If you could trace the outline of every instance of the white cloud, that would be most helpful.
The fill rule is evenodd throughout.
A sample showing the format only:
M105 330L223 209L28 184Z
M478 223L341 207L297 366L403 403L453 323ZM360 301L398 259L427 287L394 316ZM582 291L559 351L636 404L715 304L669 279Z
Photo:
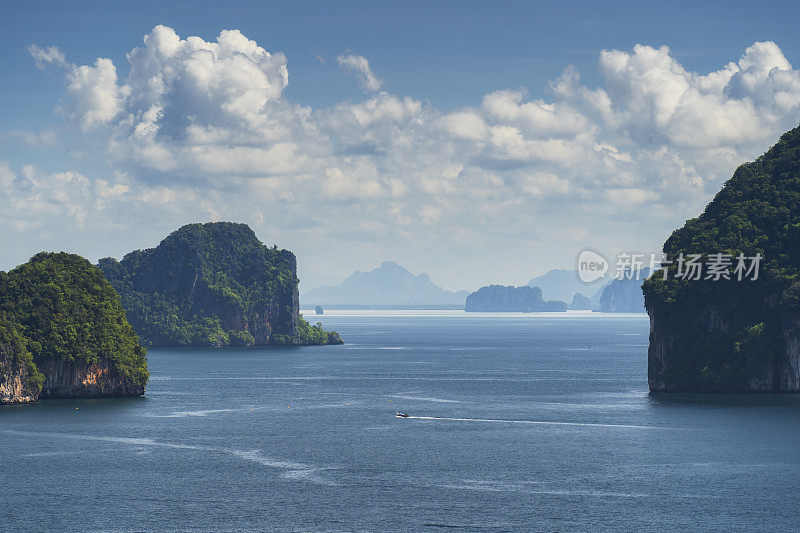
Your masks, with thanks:
M737 63L730 63L720 70L704 75L688 71L670 55L669 47L653 48L637 44L632 53L613 50L601 53L600 66L606 80L606 91L612 104L611 125L615 125L639 145L663 145L678 148L700 147L709 148L723 146L735 149L750 147L795 124L800 106L800 74L793 69L774 42L759 42L746 49Z
M57 46L44 47L40 47L36 45L31 45L28 49L29 52L34 59L36 63L37 68L42 69L48 64L55 64L59 66L66 66L67 63L65 55Z
M92 182L82 174L72 171L44 174L31 165L25 166L18 171L14 171L7 162L0 162L0 194L4 199L5 208L0 216L4 223L18 227L22 226L31 227L40 226L43 218L64 217L79 225L83 222L93 206L94 192Z
M358 77L359 81L364 89L371 92L377 91L382 87L383 82L375 76L370 67L368 60L363 56L348 54L337 56L337 61L340 66L352 72Z
M93 66L72 66L68 75L68 85L67 89L68 107L61 109L70 117L78 120L84 130L108 124L122 112L125 97L130 88L118 86L116 68L111 60L104 58L98 58Z
M800 77L774 42L758 42L714 72L690 72L664 47L635 46L631 51L607 50L599 55L600 87L588 88L572 66L551 84L548 98L529 98L524 90L499 90L486 95L477 105L447 112L413 98L383 92L366 59L351 54L338 57L339 64L356 72L370 95L317 110L287 100L288 70L285 56L267 51L237 31L223 31L213 43L197 37L180 38L171 28L157 26L119 68L106 58L84 66L71 65L56 49L30 49L37 62L62 65L66 70L66 91L60 108L82 128L100 131L108 161L120 174L106 181L51 176L40 189L44 207L57 204L73 219L99 206L118 217L159 206L177 213L201 212L206 217L256 221L271 235L292 235L312 251L332 241L346 248L348 235L376 239L359 249L364 256L405 244L409 249L468 256L478 247L501 255L521 242L529 244L531 261L558 261L584 245L641 249L661 243L673 226L696 213L741 162L755 157L800 121ZM68 196L44 192L49 187L72 190ZM0 186L7 187L9 169L0 169ZM535 249L548 249L562 257L534 255ZM82 211L70 204L84 201ZM587 234L598 240L587 244Z
M446 133L454 139L468 141L484 141L488 140L490 130L486 123L481 115L473 110L453 112L441 118L440 122Z
M53 64L64 68L66 72L67 85L65 102L59 107L59 111L78 122L85 131L100 125L106 125L119 114L122 109L123 99L129 91L127 87L118 87L116 67L110 59L98 58L93 66L86 65L78 66L67 62L65 55L61 50L54 46L43 48L32 44L28 49L38 68L42 68L47 64Z

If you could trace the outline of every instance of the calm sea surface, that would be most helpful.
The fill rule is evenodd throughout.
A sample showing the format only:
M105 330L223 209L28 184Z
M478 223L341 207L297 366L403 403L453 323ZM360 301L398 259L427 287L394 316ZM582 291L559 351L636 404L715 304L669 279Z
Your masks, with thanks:
M461 313L340 313L321 316L324 325L339 330L347 346L276 349L150 349L151 380L143 399L43 401L33 406L0 407L0 530L397 531L445 531L456 526L465 531L584 530L797 530L800 501L800 398L792 396L649 396L646 384L647 317L640 315L465 315ZM395 409L409 413L410 419L395 418Z

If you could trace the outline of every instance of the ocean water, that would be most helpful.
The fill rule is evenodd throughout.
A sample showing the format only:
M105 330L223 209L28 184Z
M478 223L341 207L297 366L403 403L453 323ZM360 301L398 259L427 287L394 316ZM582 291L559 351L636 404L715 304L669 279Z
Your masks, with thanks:
M325 326L337 329L349 344L342 346L275 349L150 349L151 380L145 397L136 399L43 401L36 405L0 407L0 530L117 531L172 530L223 531L461 531L668 530L797 530L800 498L800 398L793 396L650 396L646 384L647 317L640 315L466 315L456 312L338 312L320 316ZM409 418L395 418L394 409L409 413Z

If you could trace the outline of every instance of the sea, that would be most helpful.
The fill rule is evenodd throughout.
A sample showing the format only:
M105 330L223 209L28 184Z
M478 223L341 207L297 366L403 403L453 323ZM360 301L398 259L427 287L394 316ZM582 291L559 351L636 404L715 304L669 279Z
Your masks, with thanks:
M329 311L320 316L305 315L340 333L347 343L341 346L276 348L180 349L150 348L148 357L151 376L144 398L42 401L34 405L0 407L0 531L379 531L800 531L800 397L789 395L651 395L647 387L648 318L642 314L561 313L543 314L486 314L451 311Z

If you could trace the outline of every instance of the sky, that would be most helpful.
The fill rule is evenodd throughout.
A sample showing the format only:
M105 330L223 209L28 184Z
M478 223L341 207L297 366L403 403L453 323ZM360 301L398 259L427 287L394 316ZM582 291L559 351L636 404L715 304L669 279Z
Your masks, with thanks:
M262 241L296 252L302 289L336 281L390 259L454 291L492 283L520 285L551 268L573 268L579 253L588 247L610 257L622 252L656 252L672 230L699 213L739 164L757 157L800 121L800 44L795 22L800 8L791 2L224 2L0 2L0 259L0 269L13 268L40 250L69 251L93 260L153 246L184 223L228 220L249 223Z

